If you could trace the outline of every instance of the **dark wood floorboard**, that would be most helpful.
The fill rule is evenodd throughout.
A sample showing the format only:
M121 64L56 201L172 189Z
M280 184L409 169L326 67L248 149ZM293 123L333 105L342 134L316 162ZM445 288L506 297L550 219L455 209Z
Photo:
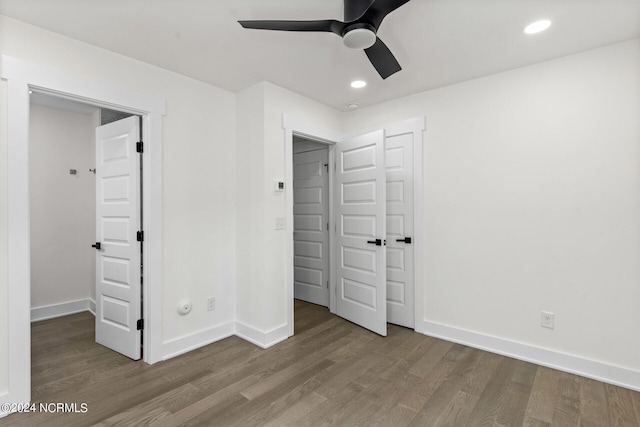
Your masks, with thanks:
M295 301L295 336L265 351L235 336L152 366L133 361L94 343L94 317L87 312L32 324L32 395L36 403L86 404L87 413L21 413L0 419L0 426L264 426L372 425L380 426L640 426L640 393L581 377L425 336L395 325L389 325L387 337L381 337L330 314L325 307Z

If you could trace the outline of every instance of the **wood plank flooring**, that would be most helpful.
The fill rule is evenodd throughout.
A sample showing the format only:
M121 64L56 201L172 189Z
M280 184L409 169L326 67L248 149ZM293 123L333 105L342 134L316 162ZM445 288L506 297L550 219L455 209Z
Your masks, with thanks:
M295 336L265 351L236 337L231 337L181 356L151 366L131 360L94 343L93 315L86 313L35 323L32 327L32 400L37 403L74 403L87 405L86 413L35 413L13 414L0 420L0 426L180 426L310 426L325 425L462 426L640 426L640 393L425 336L390 324L388 337L383 338L330 314L326 308L295 301Z

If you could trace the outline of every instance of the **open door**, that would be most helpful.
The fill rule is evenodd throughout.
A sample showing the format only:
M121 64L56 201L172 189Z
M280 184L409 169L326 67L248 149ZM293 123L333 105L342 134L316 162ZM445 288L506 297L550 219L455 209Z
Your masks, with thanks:
M136 146L140 136L139 117L133 116L96 128L96 245L96 337L96 342L135 360L141 359L141 332L138 328L138 321L141 317L141 255L138 233L140 229L140 204L139 183L140 161Z
M336 192L336 276L337 281L336 300L336 313L342 317L381 335L386 336L387 331L386 264L386 248L385 244L386 222L386 178L384 156L384 130L379 130L336 144Z

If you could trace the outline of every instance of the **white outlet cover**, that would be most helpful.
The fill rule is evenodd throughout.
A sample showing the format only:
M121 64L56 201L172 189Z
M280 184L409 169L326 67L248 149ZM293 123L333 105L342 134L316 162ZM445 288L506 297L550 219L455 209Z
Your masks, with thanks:
M550 312L543 311L541 314L541 326L546 328L553 329L554 329L554 313Z

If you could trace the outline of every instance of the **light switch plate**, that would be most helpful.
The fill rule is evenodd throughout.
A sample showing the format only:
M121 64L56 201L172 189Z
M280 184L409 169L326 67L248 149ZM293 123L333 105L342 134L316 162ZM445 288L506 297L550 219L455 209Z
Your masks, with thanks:
M283 217L276 217L275 220L275 229L278 230L284 230L285 228L285 218Z

